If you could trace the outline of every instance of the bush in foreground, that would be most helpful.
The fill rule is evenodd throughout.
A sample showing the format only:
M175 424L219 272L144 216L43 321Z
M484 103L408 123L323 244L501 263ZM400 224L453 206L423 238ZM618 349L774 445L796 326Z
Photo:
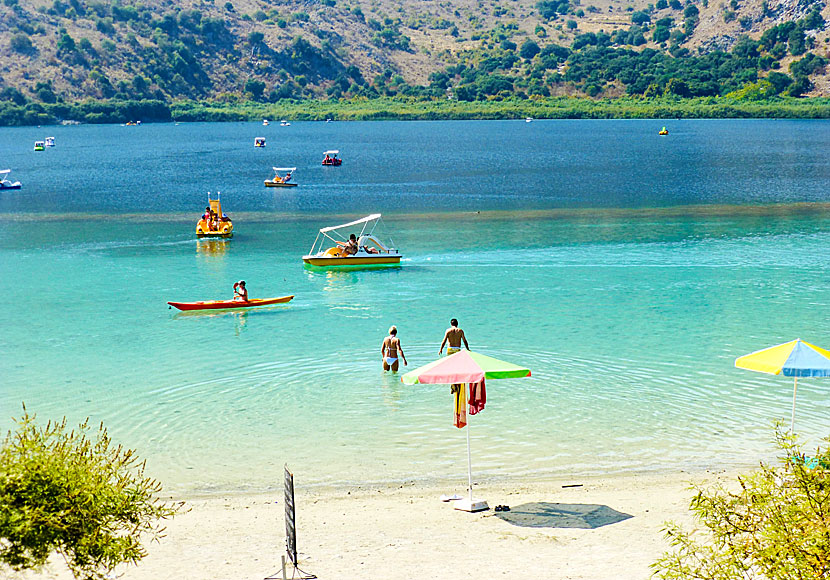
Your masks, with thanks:
M136 563L147 554L141 543L142 539L158 539L164 531L157 521L174 516L181 506L166 503L157 498L162 486L156 481L144 476L144 464L133 452L114 445L102 425L94 434L86 421L75 430L67 430L66 419L39 427L25 409L23 417L15 420L18 428L7 435L0 453L0 562L17 571L42 567L53 552L61 555L76 578L100 578L123 562Z
M778 580L830 578L830 451L818 449L814 457L805 458L795 438L784 434L779 426L776 430L776 441L783 454L780 467L761 464L759 472L737 478L741 489L735 493L720 486L710 490L698 488L690 507L697 521L709 531L699 538L671 523L664 529L675 551L666 554L653 565L657 577L666 580L686 579L717 580L755 579Z

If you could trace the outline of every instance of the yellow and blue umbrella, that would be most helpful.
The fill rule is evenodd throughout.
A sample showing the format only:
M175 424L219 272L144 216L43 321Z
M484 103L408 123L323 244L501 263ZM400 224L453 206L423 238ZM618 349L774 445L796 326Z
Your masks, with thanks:
M745 355L735 360L735 367L771 374L794 377L794 387L791 426L793 432L798 377L830 377L830 351L821 348L798 339L792 341Z

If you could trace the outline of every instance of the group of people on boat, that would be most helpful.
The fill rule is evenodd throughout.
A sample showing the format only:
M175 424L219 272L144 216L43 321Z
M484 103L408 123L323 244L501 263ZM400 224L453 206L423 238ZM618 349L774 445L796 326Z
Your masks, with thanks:
M399 365L399 357L407 367L407 363L400 340L397 336L397 329L394 325L389 328L389 335L384 339L381 349L382 362L383 370L397 372ZM447 356L460 352L462 343L468 351L469 346L463 330L458 327L458 320L454 318L450 322L450 326L446 331L439 349L439 357L442 353L445 345L447 346Z
M337 246L341 248L338 257L345 257L357 254L362 247L358 245L358 241L355 234L351 233L347 242L336 242ZM378 254L379 252L377 248L371 247L363 244L362 248L366 253L373 254Z
M202 217L209 231L219 231L221 223L230 222L230 218L223 213L221 217L208 206L207 206Z

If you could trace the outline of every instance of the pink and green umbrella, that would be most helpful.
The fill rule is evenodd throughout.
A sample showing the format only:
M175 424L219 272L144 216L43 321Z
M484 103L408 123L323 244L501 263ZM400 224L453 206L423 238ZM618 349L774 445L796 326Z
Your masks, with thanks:
M532 373L529 369L484 355L466 350L462 351L435 361L402 375L401 381L406 384L442 384L481 383L486 380L529 377ZM489 509L485 500L473 500L472 491L471 458L470 445L469 424L467 424L466 435L467 440L469 500L460 500L456 502L456 509L470 512Z
M528 369L484 355L470 351L463 350L452 355L437 360L405 374L400 378L404 384L441 384L478 383L483 380L530 377L532 372Z

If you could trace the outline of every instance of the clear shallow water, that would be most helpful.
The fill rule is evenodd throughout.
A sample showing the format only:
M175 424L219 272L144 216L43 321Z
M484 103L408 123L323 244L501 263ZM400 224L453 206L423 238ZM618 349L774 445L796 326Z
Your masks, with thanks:
M668 140L656 137L661 122L572 122L297 123L287 129L252 124L49 128L59 146L40 155L27 150L44 129L0 129L0 158L25 185L20 192L0 194L0 288L7 300L0 346L0 427L7 430L22 401L41 417L103 420L117 440L138 450L168 489L185 493L278 487L284 462L309 484L465 477L464 432L452 427L448 386L406 386L380 371L379 348L389 324L397 324L411 368L433 360L449 318L458 317L475 350L530 366L532 379L489 382L487 409L472 419L474 469L477 476L534 475L561 477L632 470L748 464L770 455L771 421L790 415L791 380L735 370L734 357L796 337L830 346L825 314L829 303L830 207L797 202L825 201L830 167L825 155L830 125L820 122L678 122ZM371 211L383 211L388 230L407 257L402 268L384 271L308 272L300 264L319 227ZM182 314L166 309L166 301L229 297L233 281L246 278L252 296L297 294L291 304L241 313ZM208 189L220 189L239 234L229 242L196 241L191 234ZM827 386L819 379L800 384L797 429L814 444L829 431ZM298 189L276 193L261 186L272 165L298 164ZM318 167L318 151L339 146L346 160L340 169ZM540 166L528 160L540 152L560 152L557 164ZM453 165L474 152L487 162L454 172ZM266 155L252 147L254 135L268 136ZM487 168L510 179L486 178Z

